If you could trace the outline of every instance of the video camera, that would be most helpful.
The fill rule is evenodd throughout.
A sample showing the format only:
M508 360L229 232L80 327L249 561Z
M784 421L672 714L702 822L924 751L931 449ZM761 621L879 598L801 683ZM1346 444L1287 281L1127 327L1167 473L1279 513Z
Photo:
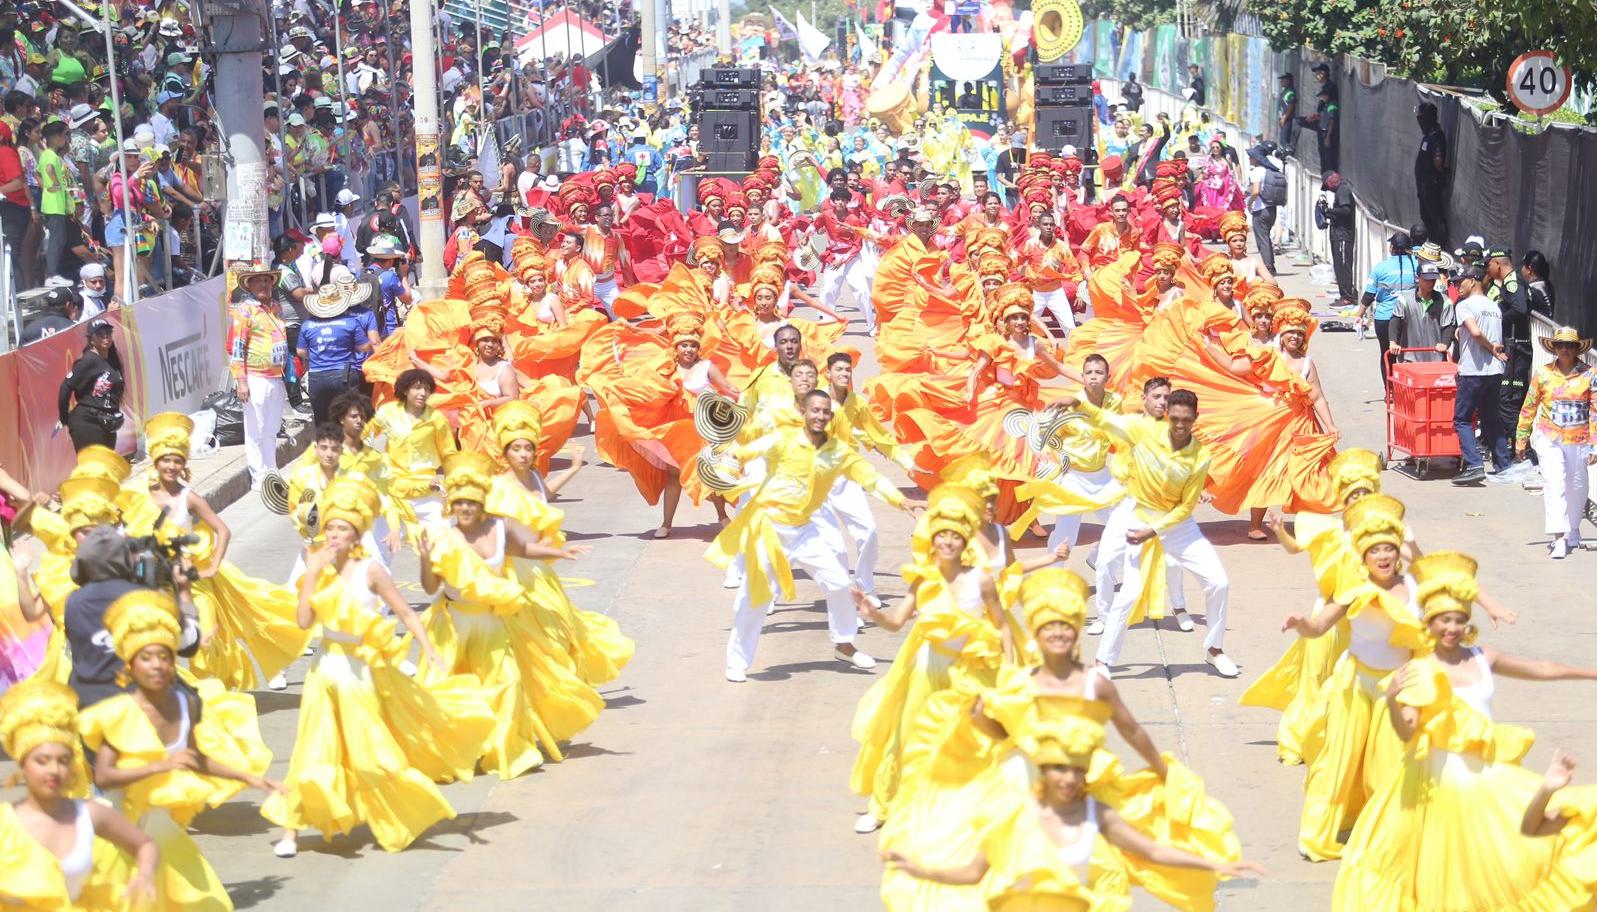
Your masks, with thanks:
M153 589L175 588L175 571L183 562L183 550L198 545L201 540L198 535L191 533L162 537L158 533L167 518L168 508L163 507L149 535L128 537L127 542L133 558L132 571L128 577L128 581Z

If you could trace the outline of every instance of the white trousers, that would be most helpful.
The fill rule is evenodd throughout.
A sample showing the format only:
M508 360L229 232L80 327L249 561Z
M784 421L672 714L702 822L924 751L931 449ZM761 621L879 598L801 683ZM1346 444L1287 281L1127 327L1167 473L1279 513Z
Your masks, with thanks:
M250 472L252 488L258 489L265 474L277 471L277 435L282 425L282 414L287 402L286 389L282 379L251 374L247 378L249 401L244 403L243 412L247 466Z
M867 265L862 254L858 254L839 265L825 269L821 274L819 299L821 303L835 310L839 310L839 297L844 286L852 292L854 304L864 315L867 331L875 327L874 308L871 303L871 282L873 275L872 269Z
M867 493L857 484L845 478L838 478L821 512L826 514L827 521L835 525L838 529L847 531L856 548L854 579L861 589L871 595L875 595L874 573L877 562L879 546L878 526L871 509Z
M773 524L787 560L794 569L805 569L825 593L830 637L833 644L852 643L859 627L857 614L850 591L851 581L843 559L842 543L834 528L824 521L813 521L798 527ZM735 601L735 615L727 647L726 668L744 671L752 666L757 644L769 606L753 604L746 577L738 589ZM761 555L768 577L775 583L768 555Z
M613 303L619 295L619 288L615 278L612 276L606 279L595 281L594 294L601 304L607 316L614 318Z
M1113 488L1119 488L1107 466L1096 472L1070 471L1058 481L1061 487L1088 498L1101 500ZM1101 524L1105 524L1113 508L1106 507L1096 511L1055 516L1046 547L1051 552L1067 541L1073 549L1077 542L1081 525L1086 518L1091 517ZM1052 514L1044 514L1044 521Z
M1573 547L1581 541L1581 526L1589 491L1586 457L1590 447L1586 444L1557 443L1541 434L1532 434L1531 445L1535 450L1543 479L1543 496L1545 515L1545 532L1552 534L1564 534L1569 545Z
M1114 600L1116 584L1122 580L1125 556L1129 546L1124 537L1135 517L1128 497L1109 510L1097 550L1095 577L1095 608L1098 619L1107 619ZM1185 604L1180 565L1167 555L1166 568L1168 602L1172 611L1185 611Z
M1158 534L1168 557L1197 578L1204 589L1207 632L1204 643L1206 648L1222 650L1229 585L1228 578L1213 546L1203 535L1196 521L1190 518ZM1132 502L1128 498L1112 515L1106 536L1117 531L1124 548L1124 582L1104 620L1105 628L1097 655L1097 660L1111 666L1118 661L1131 611L1142 592L1144 581L1140 547L1124 545L1124 531L1149 528L1126 506Z
M1052 314L1060 327L1064 338L1068 338L1076 324L1073 310L1067 291L1062 287L1052 291L1033 291L1034 302L1033 317L1039 317L1046 311Z

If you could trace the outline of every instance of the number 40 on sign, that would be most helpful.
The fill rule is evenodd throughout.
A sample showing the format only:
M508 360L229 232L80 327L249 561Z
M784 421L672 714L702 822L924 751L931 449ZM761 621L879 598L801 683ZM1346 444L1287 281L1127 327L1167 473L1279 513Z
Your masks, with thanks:
M1536 116L1544 116L1561 108L1571 93L1571 74L1569 68L1559 63L1552 51L1538 50L1519 55L1509 68L1506 89L1511 102L1524 113Z

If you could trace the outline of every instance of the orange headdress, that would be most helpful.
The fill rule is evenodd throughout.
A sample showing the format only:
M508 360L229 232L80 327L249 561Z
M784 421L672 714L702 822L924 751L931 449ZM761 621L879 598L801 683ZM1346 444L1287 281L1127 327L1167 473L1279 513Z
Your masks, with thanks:
M1205 281L1212 287L1222 281L1235 281L1235 275L1233 267L1229 259L1223 255L1215 254L1204 260L1200 266L1200 273Z
M548 256L537 241L528 237L518 236L512 244L511 253L519 277L525 282L532 273L542 273L547 275L548 265Z
M1168 178L1158 178L1153 182L1152 193L1155 201L1162 205L1172 201L1183 201L1183 195L1178 185L1172 180Z
M1174 270L1179 268L1186 251L1179 245L1172 242L1163 241L1157 243L1152 252L1152 264L1154 269L1165 269Z
M1156 179L1160 178L1175 179L1187 171L1186 165L1181 161L1173 159L1166 159L1156 164L1155 175Z
M988 250L981 253L975 264L978 275L983 279L996 276L1000 281L1007 281L1012 268L1011 259L1004 253L997 250Z
M1248 231L1248 222L1245 214L1237 211L1229 211L1221 216L1218 224L1219 232L1222 238L1227 239L1236 234L1246 235Z
M700 182L697 192L697 198L700 206L705 206L711 199L725 201L727 194L726 188L722 180L717 177Z
M1009 283L1000 287L993 292L994 308L997 319L1002 321L1017 313L1029 316L1033 308L1033 296L1029 287L1020 283Z
M695 315L688 313L679 313L672 316L666 323L667 331L673 344L685 341L700 341L704 327L703 321Z
M1273 312L1281 299L1281 290L1272 284L1262 283L1250 287L1244 298L1244 306L1249 314L1261 311Z
M712 235L696 239L690 248L689 261L695 264L710 260L721 262L725 260L725 250L718 237Z
M786 274L780 265L769 263L757 265L751 274L749 282L749 296L751 300L757 290L763 287L768 288L775 294L780 295L786 281Z
M1308 334L1316 322L1306 308L1307 302L1301 299L1283 299L1274 310L1272 329L1278 335L1285 332L1294 331Z
M617 183L617 189L632 189L636 182L637 166L630 162L624 162L617 165L614 169Z

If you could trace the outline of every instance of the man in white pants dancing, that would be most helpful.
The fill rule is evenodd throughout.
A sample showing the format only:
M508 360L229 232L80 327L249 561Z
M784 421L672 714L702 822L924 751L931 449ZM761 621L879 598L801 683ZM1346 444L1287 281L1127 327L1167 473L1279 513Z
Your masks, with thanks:
M867 448L873 449L902 466L908 464L905 452L860 396L852 392L853 359L848 353L836 352L827 357L826 375L834 405L833 432L864 457ZM877 596L874 580L878 551L878 528L865 491L859 484L845 477L839 477L826 502L825 511L839 528L847 530L856 547L854 578L859 588L872 598Z
M1118 661L1128 622L1150 583L1147 575L1160 573L1165 555L1199 579L1205 593L1208 661L1223 677L1235 677L1239 670L1222 649L1229 582L1217 553L1192 516L1208 476L1211 455L1192 435L1198 411L1197 396L1189 390L1175 390L1169 394L1163 423L1144 415L1125 416L1112 413L1085 401L1078 406L1123 448L1126 458L1121 480L1129 496L1114 509L1104 532L1104 542L1125 541L1123 584L1104 619L1104 633L1097 655L1097 664L1110 668ZM1151 584L1158 589L1165 580L1155 576Z
M709 561L725 568L738 556L747 557L747 570L735 597L735 615L726 651L725 678L734 683L746 681L767 611L779 590L785 598L793 598L792 564L804 568L826 593L829 631L835 658L863 671L875 668L875 660L852 645L860 625L851 593L852 580L844 563L836 529L817 516L838 478L846 477L895 506L903 507L906 499L848 444L826 432L833 418L832 398L822 390L811 390L802 400L803 430L782 429L736 451L741 460L764 459L767 473L734 519L720 533L705 554Z

